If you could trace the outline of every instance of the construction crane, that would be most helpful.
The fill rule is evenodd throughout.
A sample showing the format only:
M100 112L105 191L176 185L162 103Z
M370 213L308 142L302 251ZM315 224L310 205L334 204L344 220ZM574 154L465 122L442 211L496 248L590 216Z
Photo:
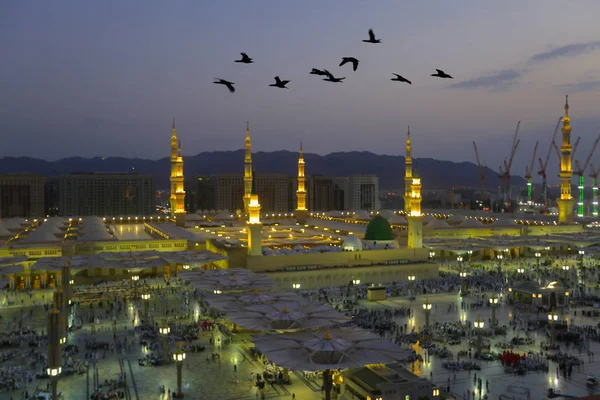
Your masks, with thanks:
M485 184L486 176L485 172L486 167L481 165L477 147L475 141L473 141L473 145L477 163L478 169L479 167L480 183L481 186L480 193L482 203L482 207L485 200Z
M532 171L536 155L539 142L536 141L531 161L527 167L526 165L526 172L525 177L527 181L527 191L528 201L531 202L532 200Z
M600 169L595 169L593 163L590 163L590 175L587 175L592 178L592 217L598 217L599 213L598 212L598 193L597 178L600 173Z
M501 177L503 178L503 182L505 187L504 201L508 206L508 213L512 212L512 204L510 190L510 171L515 154L521 139L517 139L521 121L518 121L517 127L516 127L511 146L511 150L508 163L505 158L504 161L504 169L500 168Z
M577 159L575 162L577 168L576 172L579 178L578 192L579 195L577 217L584 217L584 174L585 170L590 162L592 156L597 146L600 141L600 134L596 139L588 156L582 168Z
M555 128L554 133L547 152L545 161L543 162L541 158L537 159L539 160L540 170L536 173L542 177L542 183L543 201L544 207L543 212L547 213L548 209L547 194L547 176L546 171L553 145L555 139L557 134L560 127L560 124L562 120L562 116L559 118Z

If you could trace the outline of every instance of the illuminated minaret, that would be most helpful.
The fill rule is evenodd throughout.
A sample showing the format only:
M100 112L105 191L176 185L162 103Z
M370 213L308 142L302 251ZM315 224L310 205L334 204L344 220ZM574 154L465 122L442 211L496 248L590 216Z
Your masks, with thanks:
M248 208L247 232L248 236L248 255L253 256L262 256L262 245L261 241L262 237L262 224L260 220L260 214L261 206L259 202L256 187L255 176L254 171L252 171L251 192Z
M404 205L404 210L407 216L410 214L411 194L411 188L413 172L412 169L412 151L410 135L410 126L408 129L406 144L405 167L405 182Z
M306 205L306 199L305 176L305 163L303 155L303 148L301 142L298 163L298 167L297 190L297 197L296 218L297 222L304 224L308 216L308 211Z
M247 122L246 134L245 141L245 149L244 172L244 214L248 213L248 207L250 200L253 182L252 159L252 153L251 140L250 135L249 122Z
M410 212L407 217L408 225L408 248L422 248L423 234L423 220L424 216L421 212L421 204L422 200L421 191L421 180L416 166L411 183L410 204Z
M572 156L571 158L572 147L570 143L571 130L570 123L570 118L568 114L569 108L567 94L565 106L564 105L565 113L563 119L562 138L562 142L560 150L561 155L560 160L560 183L561 193L557 203L559 210L559 223L566 224L572 223L573 217L573 207L576 200L572 197L571 190L572 164Z
M173 119L171 142L171 173L170 177L171 187L170 203L171 211L171 218L174 219L178 226L185 226L185 195L184 184L183 161L181 153L181 144L177 137L176 130L175 119Z

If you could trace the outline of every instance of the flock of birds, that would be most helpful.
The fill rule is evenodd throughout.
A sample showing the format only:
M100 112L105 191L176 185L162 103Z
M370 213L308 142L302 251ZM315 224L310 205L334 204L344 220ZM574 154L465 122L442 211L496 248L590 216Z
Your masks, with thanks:
M313 75L324 76L323 81L338 83L343 83L343 80L347 77L336 78L332 73L325 69L319 69L313 68L309 73ZM339 65L340 67L348 63L352 64L353 71L357 70L360 61L354 57L343 57L341 62ZM231 93L235 92L234 82L219 78L215 78L213 83L223 85L227 87ZM274 77L275 82L268 86L285 89L288 89L287 85L291 80L283 80L278 76ZM370 38L362 41L362 42L374 44L378 44L382 42L381 39L377 39L372 29L370 29L368 33ZM245 64L249 64L254 63L254 60L245 53L240 53L242 57L238 60L234 60L234 62ZM454 78L440 69L436 69L437 72L430 76L441 78L452 79ZM395 77L390 80L394 81L412 84L411 81L396 73L392 73Z

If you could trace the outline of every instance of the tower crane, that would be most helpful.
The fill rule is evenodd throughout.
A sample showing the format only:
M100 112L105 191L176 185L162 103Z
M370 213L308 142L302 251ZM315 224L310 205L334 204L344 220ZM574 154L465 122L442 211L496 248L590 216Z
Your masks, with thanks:
M486 167L481 165L477 147L475 141L473 141L473 145L477 163L478 169L479 167L480 182L481 186L480 193L482 203L482 207L485 200L485 182L486 178L485 169Z
M576 168L577 168L576 172L579 177L579 183L578 188L579 196L577 216L582 218L584 215L584 174L585 170L590 162L592 156L597 146L600 141L600 134L596 139L588 156L582 168L578 161L579 160L575 160Z
M592 217L598 217L599 213L598 212L598 192L597 179L600 172L600 168L596 170L593 164L594 163L590 163L590 175L587 175L592 178Z
M503 179L505 186L505 194L504 192L505 201L508 205L508 212L512 212L512 206L510 190L510 171L515 154L521 139L517 139L518 133L520 126L521 121L518 121L517 127L516 127L511 146L511 150L510 154L509 161L504 160L504 170L501 165L500 169L501 175Z
M526 172L525 177L527 181L527 191L528 201L531 202L532 200L532 171L539 142L537 140L536 142L531 161L527 167L526 165Z
M540 170L536 173L542 177L542 186L543 198L544 210L543 208L544 213L547 213L547 176L546 171L553 145L555 139L557 134L560 127L560 124L562 120L562 116L559 118L554 131L552 139L549 145L548 152L547 150L545 161L540 158L538 159L539 161Z

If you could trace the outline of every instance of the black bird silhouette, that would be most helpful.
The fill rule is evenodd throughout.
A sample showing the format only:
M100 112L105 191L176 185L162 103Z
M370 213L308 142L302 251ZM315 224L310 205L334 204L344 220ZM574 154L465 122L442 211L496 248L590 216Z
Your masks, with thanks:
M347 63L351 62L353 66L353 70L356 71L359 63L359 60L353 57L344 57L343 56L342 61L339 65L340 67Z
M234 61L238 63L243 63L247 64L252 63L254 62L252 58L251 58L245 53L240 53L242 57L241 59L237 60Z
M321 70L314 68L313 67L310 73L311 74L323 76L327 75L327 73L323 70Z
M367 40L361 40L364 42L368 43L372 43L376 44L377 43L381 43L381 40L375 38L375 35L372 29L370 29L369 32L369 39Z
M397 77L395 78L390 79L393 81L405 82L409 84L411 84L413 83L400 75L395 73L391 73Z
M275 76L274 78L276 83L268 85L272 87L284 88L289 89L284 85L286 85L291 81L287 80L280 80L279 76Z
M212 83L219 84L221 84L227 87L231 93L235 92L235 88L233 87L234 83L223 79L217 78L213 78L216 80Z
M327 78L321 80L325 81L337 83L344 83L342 82L345 78L346 77L339 78L335 78L329 71L325 70L323 70L323 71L327 77Z
M453 79L453 77L447 74L443 71L439 69L436 69L437 73L435 74L431 74L431 76L436 77L444 78Z

